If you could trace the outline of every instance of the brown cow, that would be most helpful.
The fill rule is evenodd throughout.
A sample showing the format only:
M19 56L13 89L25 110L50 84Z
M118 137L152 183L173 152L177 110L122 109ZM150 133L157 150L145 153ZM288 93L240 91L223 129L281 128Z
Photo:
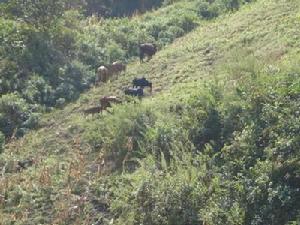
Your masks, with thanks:
M100 99L100 106L91 107L91 108L84 110L84 113L87 114L93 114L102 113L102 111L107 109L108 108L112 106L111 104L113 103L118 104L122 102L122 101L115 96L105 96Z
M111 103L113 103L117 104L121 103L121 100L119 99L115 96L105 96L101 98L100 101L101 106L103 110L104 110L109 107L111 107Z
M116 62L118 61L114 62L113 62L111 66L110 65L111 75L122 73L121 72L126 70L126 65L120 62Z
M148 59L149 61L152 57L157 51L157 49L155 45L151 43L143 43L145 44L140 44L139 47L140 57L140 61L142 64L145 55L149 56L148 57Z

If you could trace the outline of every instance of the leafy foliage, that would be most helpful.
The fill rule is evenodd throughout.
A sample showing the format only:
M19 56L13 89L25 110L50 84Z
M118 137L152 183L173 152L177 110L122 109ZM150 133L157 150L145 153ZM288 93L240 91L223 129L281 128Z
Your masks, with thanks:
M24 1L14 0L1 3L0 9L2 16L0 22L0 36L1 40L0 55L0 69L1 73L0 90L1 95L17 92L21 98L25 99L28 104L37 104L42 107L31 107L51 109L53 107L62 107L67 103L78 98L80 94L94 83L96 69L101 65L110 63L114 61L129 61L138 56L138 44L144 42L155 42L160 48L172 42L195 28L199 22L199 18L195 8L199 1L165 3L160 16L150 13L131 19L126 18L116 19L103 19L95 16L84 18L83 9L87 10L86 14L93 14L93 9L102 14L103 7L110 12L106 15L118 16L131 14L135 10L143 11L149 8L159 6L162 2L158 0L150 1L130 1L130 5L125 1L89 1L85 3L81 1L71 2L67 0L59 0L51 1L45 0L37 1ZM218 14L225 12L230 4L222 1L219 7L223 9Z
M0 108L1 112L0 117L1 130L6 136L10 136L14 134L17 136L23 135L26 131L28 129L34 128L37 124L37 115L32 108L28 105L24 99L20 98L20 96L16 94L9 94L1 96L0 101Z
M0 152L1 154L4 149L5 141L5 137L3 133L1 131L0 136Z
M298 82L299 74L290 75L289 72L278 73L275 78L261 72L259 76L245 75L240 79L236 90L229 94L223 93L221 86L215 84L212 92L203 88L190 99L190 107L185 110L180 122L171 121L169 116L169 122L184 125L180 128L172 127L170 131L165 131L155 126L167 126L159 123L144 133L151 133L150 145L143 144L139 145L141 149L159 149L158 153L161 157L156 158L157 152L152 152L150 158L143 161L141 168L132 174L127 174L117 179L124 180L114 191L117 195L112 203L112 209L116 219L116 224L197 224L201 221L210 224L264 224L273 222L275 224L285 224L292 219L296 219L299 212L299 190L297 189L299 168L298 156L300 123L297 115L299 107L299 95L291 97L287 91ZM236 99L234 104L227 102L232 100L232 94ZM179 136L176 135L176 129L180 129ZM233 127L229 128L227 119ZM184 139L182 134L189 134ZM217 91L222 95L214 95Z
M255 225L274 224L279 225L298 224L300 216L299 167L300 122L299 118L300 96L300 74L298 45L299 3L283 1L263 0L221 19L205 22L200 28L163 50L147 64L130 63L126 74L117 80L83 94L77 102L43 116L42 127L20 139L7 143L0 156L0 168L2 173L0 185L0 216L2 224L107 224L196 225L200 224ZM104 20L95 17L81 21L81 15L73 11L68 12L60 21L60 26L50 28L58 32L53 36L30 27L37 35L33 42L41 43L44 37L55 37L56 44L47 41L52 50L64 53L55 67L50 63L32 63L35 69L19 84L22 91L17 94L15 89L1 95L0 105L2 122L9 121L13 129L5 130L8 136L34 124L35 118L30 119L32 115L46 109L41 104L61 107L78 96L80 91L85 90L93 78L94 68L113 59L133 60L135 55L135 45L140 40L154 41L161 45L172 42L175 34L179 36L198 24L198 10L192 1L181 12L172 5L160 10L171 14L162 19L154 12L130 20L125 18ZM155 83L153 95L141 101L123 97L123 104L113 106L101 114L91 116L82 114L83 108L95 105L101 95L115 93L135 76L145 74ZM22 64L9 63L11 70ZM0 132L0 147L5 139ZM40 64L48 73L41 73ZM188 7L193 13L183 13ZM64 31L65 39L58 30ZM0 124L1 129L9 126ZM26 60L30 56L26 50ZM180 1L173 4L182 5Z
M142 0L119 0L115 1L101 0L87 0L85 8L85 12L88 16L89 15L95 14L108 17L116 17L127 16L131 15L136 12L143 12L148 9L161 6L163 2L163 0L146 0L148 1Z

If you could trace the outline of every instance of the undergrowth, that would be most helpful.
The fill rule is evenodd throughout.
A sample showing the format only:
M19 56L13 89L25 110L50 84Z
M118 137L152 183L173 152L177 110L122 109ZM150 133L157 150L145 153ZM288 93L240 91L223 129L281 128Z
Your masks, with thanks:
M44 117L44 127L8 144L0 156L0 224L147 224L152 225L195 224L261 225L265 224L284 225L299 223L300 198L299 189L300 182L299 159L300 127L299 106L300 76L298 42L299 4L294 2L265 0L247 6L240 12L209 22L161 51L148 63L142 66L132 61L126 75L81 96L77 102ZM124 98L123 104L114 106L102 114L91 116L84 116L81 111L84 107L96 104L101 95L114 93L134 76L144 74L155 82L154 95L141 101ZM27 165L23 168L18 167L18 163L33 159L32 165Z

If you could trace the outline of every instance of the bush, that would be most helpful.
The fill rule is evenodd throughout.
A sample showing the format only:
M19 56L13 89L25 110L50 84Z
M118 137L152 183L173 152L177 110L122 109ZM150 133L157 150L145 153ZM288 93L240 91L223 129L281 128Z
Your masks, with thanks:
M165 31L161 31L158 36L158 39L161 44L164 45L171 43L173 40L173 34L171 32Z
M49 106L53 104L54 96L54 91L50 85L45 81L43 77L33 73L24 85L24 89L22 93L22 95L27 101L28 102L32 104L39 104Z
M224 0L223 3L224 1L223 5L224 4L227 10L237 10L240 6L243 1L244 0Z
M179 10L175 15L175 13L171 16L170 17L168 22L167 23L168 26L177 26L181 28L186 32L188 32L195 28L197 23L197 17L194 13L182 10Z
M109 62L120 61L124 61L125 57L125 53L121 46L114 42L112 42L106 45L106 47L107 51L106 51L108 58Z
M58 98L56 101L55 105L56 107L61 109L65 106L66 102L66 99L64 98Z
M108 116L90 125L85 128L84 137L95 150L98 151L102 149L110 149L110 151L105 153L109 156L113 156L116 163L118 169L120 169L123 160L128 151L128 142L131 138L133 146L132 153L131 157L141 157L145 155L145 152L141 151L134 151L139 148L139 144L137 141L138 139L141 143L144 138L145 132L148 126L153 126L155 122L156 115L148 108L140 108L136 104L134 108L132 104L126 104L125 106L119 107L112 117Z
M103 1L89 0L85 2L87 4L85 12L88 15L97 14L101 16L108 17L116 17L129 16L135 13L136 12L143 12L148 9L159 7L162 4L163 0L150 0L146 1L136 0L119 0L111 2L112 1Z
M68 102L77 99L82 91L90 87L90 85L95 79L95 75L94 71L91 71L89 67L83 64L79 61L73 61L70 63L65 65L64 67L60 68L58 76L60 81L60 82L56 84L58 85L55 91L55 101L58 99L63 98Z
M178 26L170 26L167 31L167 32L171 33L174 38L177 38L183 36L185 33L184 29Z
M150 35L156 40L158 39L159 35L159 33L163 30L167 29L167 28L166 24L164 24L160 21L155 21L151 23L150 23L146 26L146 30L148 34L149 35Z
M5 136L1 131L0 133L0 154L3 152L5 143Z
M197 5L197 7L198 15L206 19L211 19L217 17L219 13L216 4L212 4L207 2L199 2Z
M21 136L25 133L25 129L31 129L36 127L38 119L36 115L32 111L29 104L17 94L9 94L1 96L0 101L0 127L1 131L5 136L9 137L13 135Z

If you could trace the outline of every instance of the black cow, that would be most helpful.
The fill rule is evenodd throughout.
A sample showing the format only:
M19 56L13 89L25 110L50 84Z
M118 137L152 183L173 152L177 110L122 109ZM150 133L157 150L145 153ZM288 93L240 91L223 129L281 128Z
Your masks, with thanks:
M143 62L144 56L147 55L148 57L148 59L149 61L152 57L157 51L157 49L155 45L151 43L143 43L145 44L140 44L139 46L140 58L140 62Z
M23 160L17 161L17 167L16 165L17 171L19 171L24 170L30 167L34 164L34 160L32 159L27 159Z
M126 88L128 89L124 89L126 90L124 91L126 95L136 96L140 97L144 95L143 90L142 88Z
M152 82L148 81L147 79L143 77L144 78L134 78L134 80L132 82L134 88L137 87L142 87L140 88L149 87L151 92L152 92Z

